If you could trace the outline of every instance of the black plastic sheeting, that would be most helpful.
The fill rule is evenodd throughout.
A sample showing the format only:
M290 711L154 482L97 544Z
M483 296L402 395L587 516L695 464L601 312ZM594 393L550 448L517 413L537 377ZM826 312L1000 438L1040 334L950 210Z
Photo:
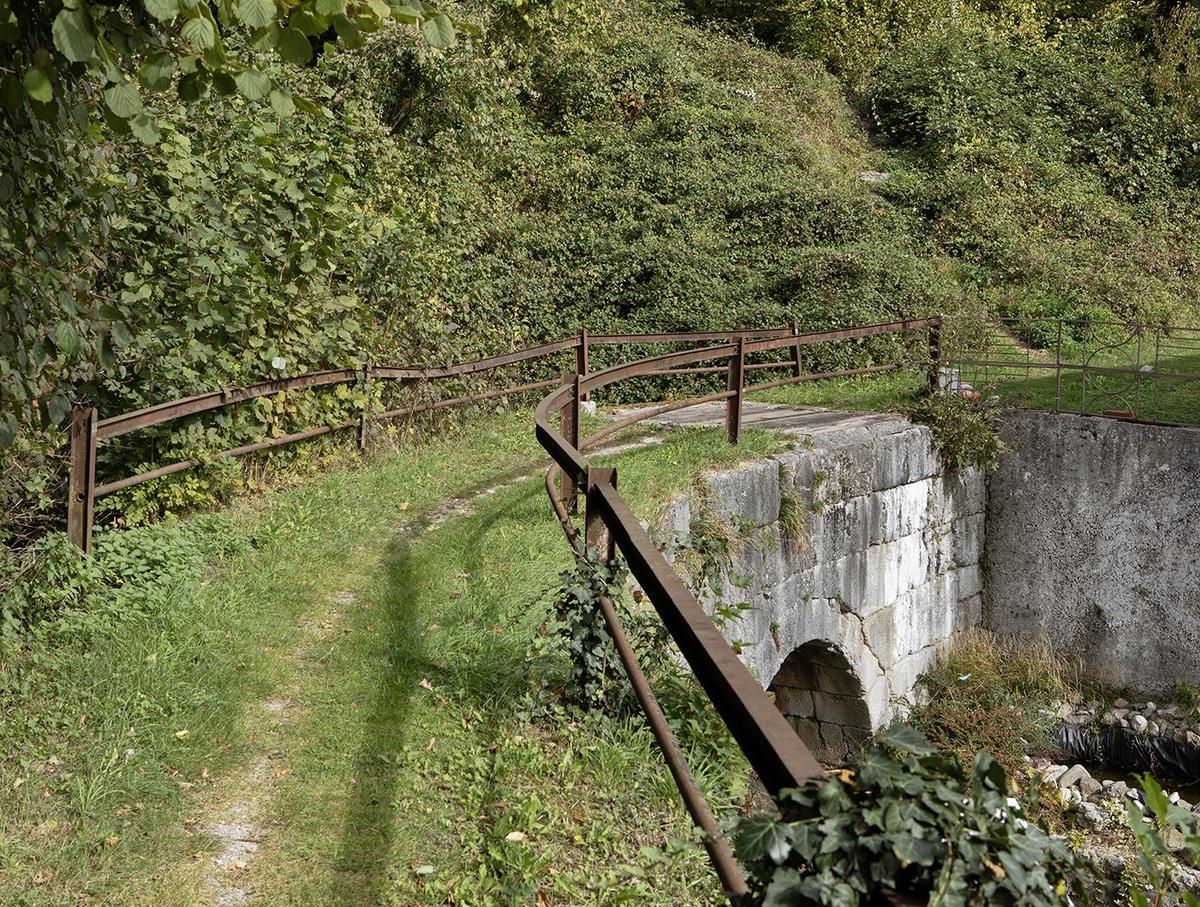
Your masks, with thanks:
M1200 783L1200 748L1163 737L1137 734L1121 727L1093 727L1062 724L1056 734L1057 744L1077 763L1098 764L1108 769L1125 772L1149 772L1158 777L1170 777L1189 785Z

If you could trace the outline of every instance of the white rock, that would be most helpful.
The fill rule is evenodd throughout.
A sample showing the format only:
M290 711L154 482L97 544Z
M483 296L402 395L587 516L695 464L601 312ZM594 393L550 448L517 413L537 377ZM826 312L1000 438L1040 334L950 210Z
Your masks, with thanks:
M1149 723L1145 716L1141 714L1135 714L1130 719L1130 725L1133 730L1138 733L1144 733L1148 728Z
M1089 772L1081 765L1076 764L1059 776L1056 783L1062 788L1068 788L1073 787L1081 782L1085 778L1092 780Z

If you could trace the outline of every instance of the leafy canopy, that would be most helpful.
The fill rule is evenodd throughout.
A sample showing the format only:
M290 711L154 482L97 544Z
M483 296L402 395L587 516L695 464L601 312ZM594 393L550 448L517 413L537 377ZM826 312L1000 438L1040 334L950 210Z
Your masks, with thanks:
M149 145L159 140L159 132L143 104L143 93L174 89L183 102L191 104L214 92L220 95L239 94L252 101L268 101L277 114L289 115L296 104L314 113L318 108L305 98L293 98L287 89L254 65L254 51L273 51L289 64L306 65L328 40L352 48L362 46L365 35L395 21L417 26L429 45L444 49L456 40L456 24L445 12L419 0L203 0L122 0L106 2L38 0L29 4L0 0L0 64L6 72L0 82L0 96L9 115L17 114L27 101L38 115L49 119L80 78L91 75L99 87L103 113L111 124L126 129Z

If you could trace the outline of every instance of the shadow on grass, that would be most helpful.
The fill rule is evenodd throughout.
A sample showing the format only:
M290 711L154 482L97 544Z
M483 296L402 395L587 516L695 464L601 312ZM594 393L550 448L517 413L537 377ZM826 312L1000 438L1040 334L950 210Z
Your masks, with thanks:
M402 750L411 692L429 665L417 627L420 582L415 573L411 542L403 538L390 545L383 564L385 591L378 605L387 618L386 638L379 650L381 657L379 682L368 712L353 769L354 784L347 808L335 862L330 903L342 907L378 903L387 877L394 823L397 770L388 757Z
M396 803L400 773L393 757L404 749L412 695L422 677L460 691L459 695L483 713L475 732L485 752L490 752L504 728L497 714L511 714L511 705L525 682L524 648L520 629L513 634L492 632L495 626L506 621L502 600L489 595L447 606L443 621L469 633L452 657L443 651L435 662L425 650L421 599L428 596L427 556L421 545L442 545L442 556L458 547L464 553L454 567L471 577L482 576L490 569L485 554L496 544L488 537L501 526L536 527L539 521L552 522L549 506L538 510L540 484L532 481L518 492L504 491L480 504L479 512L461 523L456 519L434 530L440 537L425 539L433 513L424 514L388 548L383 560L378 612L386 615L385 635L364 654L379 661L379 679L365 718L353 769L354 785L348 802L336 855L329 903L338 907L362 907L380 902L390 881L393 836L404 817L397 814ZM509 471L463 494L464 499L495 482L511 481L529 469L525 467ZM492 791L481 792L485 802L492 802Z

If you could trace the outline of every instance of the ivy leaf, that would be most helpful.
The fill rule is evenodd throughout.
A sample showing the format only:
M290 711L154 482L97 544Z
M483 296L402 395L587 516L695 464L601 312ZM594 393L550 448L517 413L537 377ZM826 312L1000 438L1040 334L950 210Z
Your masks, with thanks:
M202 51L212 49L216 42L216 31L214 25L208 18L201 16L187 20L181 31L181 37L195 48Z
M65 395L60 393L50 396L46 402L46 410L51 424L56 425L63 423L71 411L71 403Z
M149 56L142 64L139 69L139 79L148 90L155 91L162 91L169 87L176 67L175 59L167 53L157 53Z
M30 68L24 75L22 81L26 92L33 100L45 103L53 100L53 88L50 80L45 71L39 68Z
M96 54L96 41L92 31L90 19L82 9L63 9L57 14L52 27L52 35L55 46L69 62L80 63L90 61Z
M177 90L180 99L187 103L191 103L200 99L204 94L207 88L207 74L201 71L196 71L187 74L180 80Z
M238 91L249 100L261 100L267 96L271 88L271 79L259 70L247 69L235 75L235 81Z
M454 43L456 35L454 25L448 16L444 12L439 12L435 15L424 18L421 24L421 30L427 42L435 48L446 49Z
M180 12L179 0L144 0L144 7L149 14L161 22L169 21L175 18Z
M277 12L274 0L240 0L237 7L237 16L245 24L251 28L263 28L275 22Z
M791 868L786 868L775 872L764 894L763 907L790 907L802 902L804 882L798 870Z
M335 28L345 47L349 49L356 49L364 46L364 41L362 37L361 31L356 24L344 16L340 16L335 19Z
M161 139L161 135L154 121L144 113L132 118L129 123L131 133L142 142L147 145L156 145Z
M105 90L104 95L105 102L114 115L123 119L128 119L142 112L142 101L136 86L131 82L126 80L116 83Z
M325 17L316 15L313 11L304 8L295 10L289 20L289 27L298 30L303 34L309 36L317 36L322 34L328 29L328 21Z
M0 6L0 42L11 43L18 42L20 35L20 25L15 13L9 7L7 2L2 2Z
M736 844L738 857L744 861L756 861L768 855L777 864L784 862L790 852L791 828L787 823L778 821L767 813L757 813L749 816L738 825Z
M285 61L303 66L311 61L313 51L306 35L299 29L295 27L288 27L280 32L276 44L276 50Z

